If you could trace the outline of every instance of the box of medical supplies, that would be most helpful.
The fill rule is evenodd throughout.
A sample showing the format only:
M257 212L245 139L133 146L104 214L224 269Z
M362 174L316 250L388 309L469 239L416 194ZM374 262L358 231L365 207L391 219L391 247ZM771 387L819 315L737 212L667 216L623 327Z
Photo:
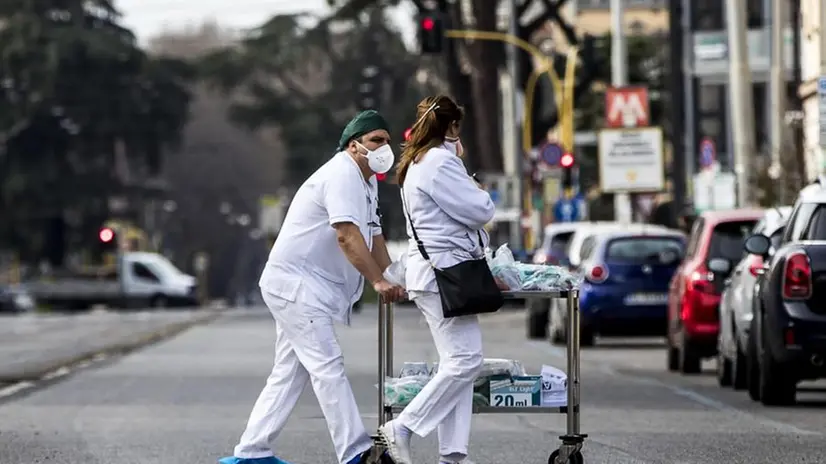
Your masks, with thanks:
M490 378L489 383L489 405L495 407L529 407L542 405L542 375L511 376L499 375Z

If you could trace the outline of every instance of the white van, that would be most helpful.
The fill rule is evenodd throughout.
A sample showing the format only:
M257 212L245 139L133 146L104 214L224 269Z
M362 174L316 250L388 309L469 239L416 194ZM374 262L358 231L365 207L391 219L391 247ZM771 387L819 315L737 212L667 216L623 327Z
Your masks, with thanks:
M196 278L181 271L165 257L157 253L145 252L127 252L122 254L116 267L94 275L84 274L71 274L47 277L27 282L27 287L38 302L57 307L66 307L72 309L85 309L95 305L104 305L114 307L146 307L195 306L199 305Z

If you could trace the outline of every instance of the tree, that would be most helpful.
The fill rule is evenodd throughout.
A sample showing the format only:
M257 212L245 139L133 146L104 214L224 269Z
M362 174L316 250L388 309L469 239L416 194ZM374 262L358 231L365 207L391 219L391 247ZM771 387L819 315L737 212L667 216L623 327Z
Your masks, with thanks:
M422 67L406 49L397 31L390 29L381 11L375 10L365 18L321 22L313 26L306 26L309 18L303 15L282 15L273 17L234 46L215 51L201 60L201 70L206 82L232 97L231 118L249 128L275 127L285 147L285 183L295 188L335 152L341 129L356 112L359 98L358 89L365 68L369 65L378 68L380 94L378 108L389 122L394 139L400 140L402 132L413 122L413 108L427 92L428 84L418 83L417 76ZM400 225L398 194L382 194L386 226ZM371 64L365 61L366 49L374 60Z
M259 272L266 253L261 242L250 239L250 232L256 225L259 198L263 195L276 192L284 178L283 162L285 149L277 134L263 130L251 131L232 123L228 116L232 100L199 84L192 85L192 115L184 130L182 146L165 163L164 176L172 187L167 197L178 204L174 214L160 224L164 249L173 251L173 258L184 268L189 267L196 252L206 252L210 256L209 289L212 296L228 296L248 290L255 284L257 277L237 279L248 272ZM214 23L206 23L194 28L164 32L150 40L149 53L156 56L179 57L199 57L234 44L238 37ZM226 216L219 213L222 201L232 204L236 214L248 214L254 221L247 227L228 223ZM233 289L233 283L240 284Z
M445 51L445 69L452 94L465 105L468 113L464 129L472 164L484 171L499 172L503 171L500 136L498 71L504 64L504 47L502 43L477 40L447 40ZM577 37L572 26L564 21L560 12L569 0L523 0L517 3L517 36L531 44L539 32L552 23L561 29L569 45L579 46L588 49L591 42ZM501 0L470 0L472 21L466 21L468 14L462 10L462 2L436 2L444 3L451 28L496 31L496 13ZM545 140L548 130L556 125L558 116L554 105L536 104L554 101L553 90L545 82L535 92L532 118L534 122L531 136L532 144L538 144ZM333 17L354 17L366 9L378 5L396 5L400 0L385 2L375 0L327 0L330 5L338 8ZM575 95L576 100L589 91L594 70L604 64L591 60L592 55L586 52L582 56L582 70L578 73ZM518 55L518 81L523 89L534 67L533 57L520 51ZM552 58L559 73L564 69L564 56ZM420 0L411 0L420 9L424 9L424 3Z
M124 189L125 182L155 176L159 171L164 150L175 144L188 112L189 95L184 82L194 75L185 63L175 60L148 58L137 45L131 32L119 25L119 14L108 0L8 0L0 6L0 80L3 84L0 104L0 158L6 167L0 173L0 215L4 218L0 239L19 248L31 258L42 257L43 245L54 264L61 264L65 249L72 242L79 247L95 239L100 222L108 215L106 198ZM118 164L126 165L126 169L117 170Z

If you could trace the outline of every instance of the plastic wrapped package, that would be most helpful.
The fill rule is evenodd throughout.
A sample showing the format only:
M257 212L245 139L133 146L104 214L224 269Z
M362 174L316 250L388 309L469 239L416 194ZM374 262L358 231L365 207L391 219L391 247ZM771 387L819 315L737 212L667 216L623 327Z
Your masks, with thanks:
M399 376L402 378L406 377L425 376L430 376L430 369L427 362L405 362L402 367Z
M528 264L517 262L507 244L499 247L494 254L487 254L487 259L493 275L505 284L512 290L533 291L561 291L579 288L585 277L577 273L572 273L562 266Z
M526 371L520 361L515 360L495 358L485 358L480 372L477 376L477 379L486 379L492 376L499 375L504 375L515 376L526 375ZM430 372L431 377L437 373L439 364L435 362Z
M405 277L406 269L407 253L402 253L397 261L392 262L384 272L383 276L385 280L394 285L405 287Z
M385 379L384 389L385 395L385 404L388 406L406 406L424 387L431 378L425 375L412 376L397 378L389 377Z

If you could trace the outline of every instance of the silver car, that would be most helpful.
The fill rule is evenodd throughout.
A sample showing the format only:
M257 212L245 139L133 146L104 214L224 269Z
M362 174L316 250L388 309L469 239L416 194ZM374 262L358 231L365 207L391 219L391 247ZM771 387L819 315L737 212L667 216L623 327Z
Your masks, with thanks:
M718 338L717 371L718 384L724 387L732 386L736 390L746 389L747 384L745 356L752 314L752 299L755 282L763 267L762 258L743 252L743 256L731 273L721 296L719 311L720 328ZM780 243L784 228L792 209L788 206L767 210L762 219L755 226L752 232L769 236L772 244L772 252Z

